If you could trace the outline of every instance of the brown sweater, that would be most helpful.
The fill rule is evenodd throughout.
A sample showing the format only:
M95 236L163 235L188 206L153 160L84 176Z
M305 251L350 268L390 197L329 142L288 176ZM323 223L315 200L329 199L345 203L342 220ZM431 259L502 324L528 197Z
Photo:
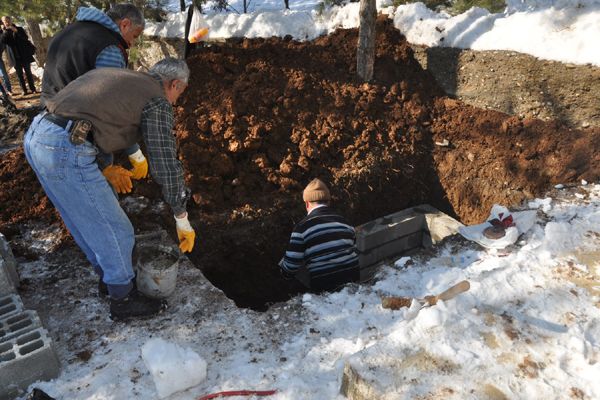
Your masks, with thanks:
M77 120L82 119L89 120L94 127L93 134L95 144L104 152L109 153L125 149L138 142L141 138L140 126L142 110L151 99L158 97L165 97L162 86L159 81L149 74L122 69L112 68L102 68L89 71L70 83L51 99L47 101L46 106L51 113L67 118Z

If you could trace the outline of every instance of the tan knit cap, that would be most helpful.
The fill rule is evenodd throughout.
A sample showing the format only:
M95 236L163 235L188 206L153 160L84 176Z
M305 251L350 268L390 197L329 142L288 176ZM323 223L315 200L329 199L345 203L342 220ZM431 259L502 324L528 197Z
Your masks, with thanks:
M315 178L307 185L303 192L303 200L307 202L317 202L321 201L326 202L330 200L330 194L329 190L325 184L319 179Z

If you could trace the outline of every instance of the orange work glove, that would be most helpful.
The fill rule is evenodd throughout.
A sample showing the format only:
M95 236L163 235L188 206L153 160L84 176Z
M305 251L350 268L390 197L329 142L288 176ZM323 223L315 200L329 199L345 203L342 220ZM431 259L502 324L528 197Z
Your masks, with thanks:
M179 247L182 252L191 252L194 246L195 242L195 237L196 235L194 230L191 226L188 219L188 215L187 213L181 218L175 217L177 234L180 242Z
M124 168L119 166L111 165L106 167L102 172L110 184L113 186L117 193L130 193L132 189L132 183L131 181L132 173Z
M148 173L148 164L147 160L139 148L136 152L128 156L128 158L133 168L131 171L133 175L132 174L132 179L138 180L147 177Z

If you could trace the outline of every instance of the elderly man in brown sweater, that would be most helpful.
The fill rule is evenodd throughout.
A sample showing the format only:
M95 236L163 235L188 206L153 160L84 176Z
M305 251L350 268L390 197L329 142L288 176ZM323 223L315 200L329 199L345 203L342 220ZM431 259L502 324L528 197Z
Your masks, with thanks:
M195 233L187 218L186 205L189 191L184 184L182 165L177 158L175 139L172 133L173 121L172 105L186 88L190 71L184 61L169 58L155 64L148 74L121 69L107 68L92 70L73 81L46 103L48 112L42 113L35 118L25 137L24 145L27 158L48 196L60 213L67 227L100 277L99 289L110 295L110 312L112 318L119 319L152 315L161 311L162 302L144 296L136 290L133 283L132 254L134 243L134 231L131 223L120 206L105 176L110 173L112 180L126 188L131 186L131 172L114 165L101 172L95 159L99 152L110 153L124 149L143 138L146 145L151 175L161 187L164 198L174 213L181 251L188 252L194 248Z

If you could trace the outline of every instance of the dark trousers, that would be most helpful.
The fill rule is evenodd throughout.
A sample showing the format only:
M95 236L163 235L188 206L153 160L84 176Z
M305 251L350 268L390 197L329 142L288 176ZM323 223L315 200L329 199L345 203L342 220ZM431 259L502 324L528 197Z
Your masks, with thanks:
M30 63L24 63L17 59L15 63L15 68L19 82L21 88L24 94L27 91L23 74L25 72L28 84L31 92L35 92L36 90L32 73Z

